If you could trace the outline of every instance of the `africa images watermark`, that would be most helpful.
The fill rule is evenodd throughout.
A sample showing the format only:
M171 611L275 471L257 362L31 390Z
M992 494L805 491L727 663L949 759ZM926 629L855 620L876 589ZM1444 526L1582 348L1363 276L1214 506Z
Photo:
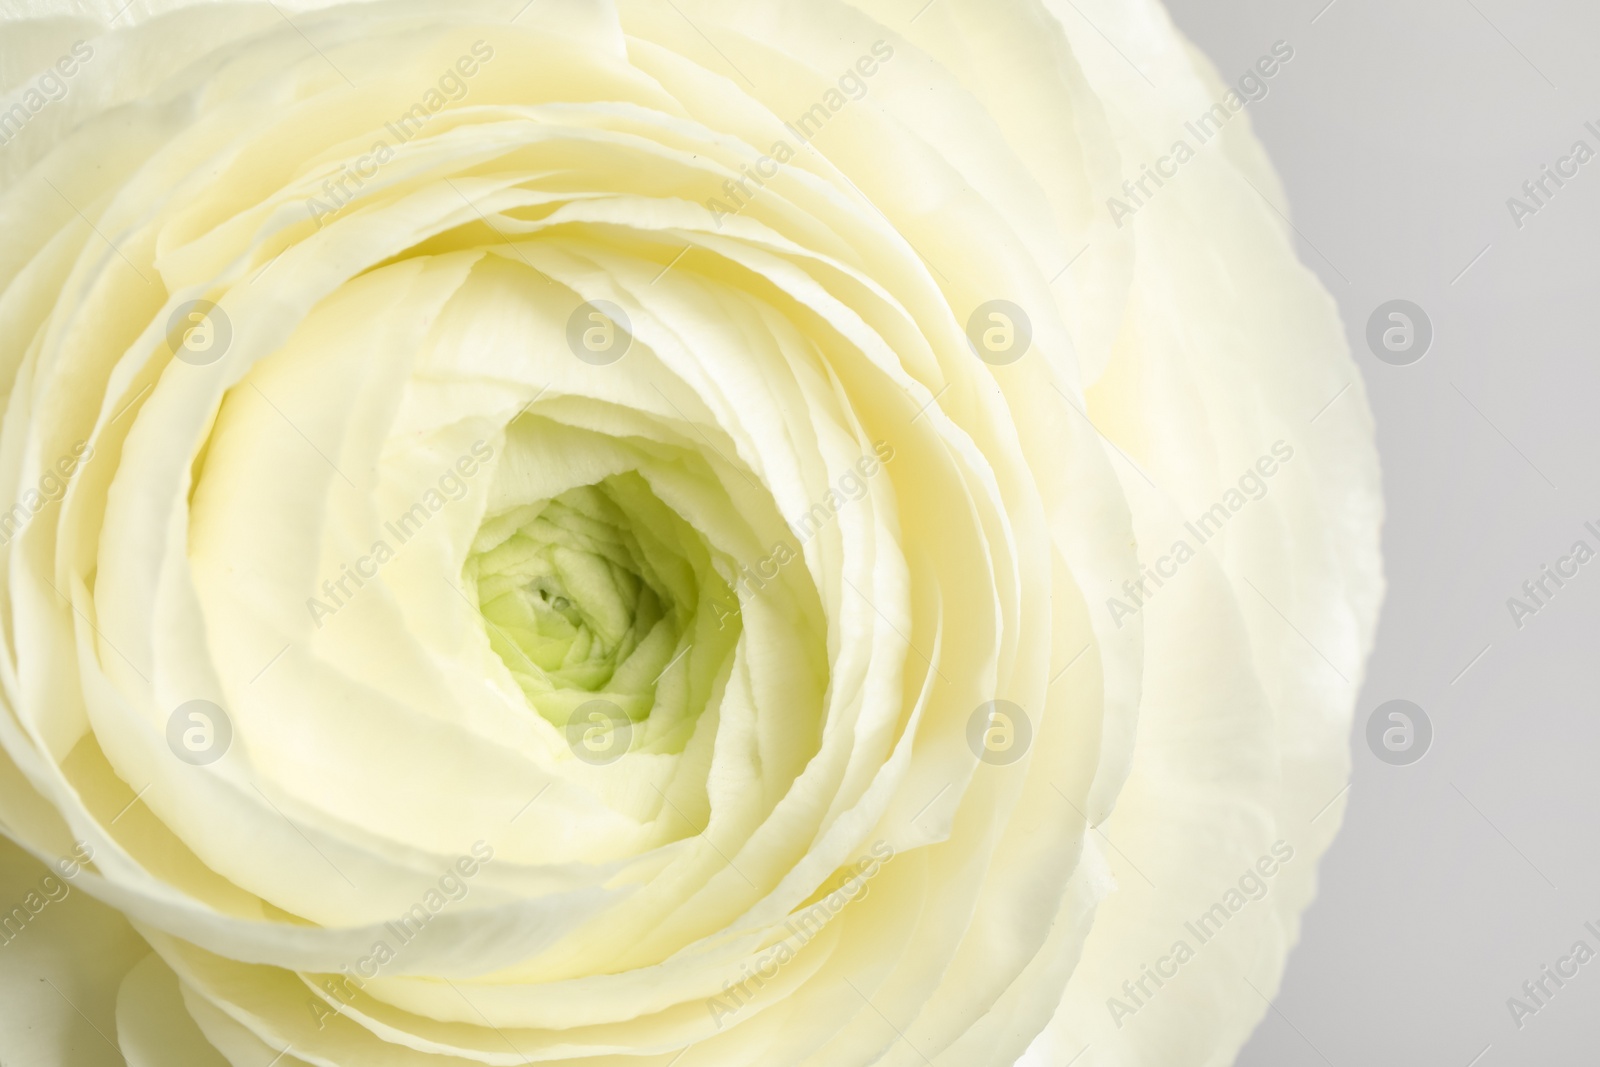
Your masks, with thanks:
M1185 930L1197 943L1192 947L1184 937L1175 940L1168 952L1151 963L1142 965L1138 976L1122 983L1123 998L1113 996L1107 999L1107 1008L1117 1029L1121 1030L1125 1018L1133 1016L1146 1007L1167 981L1175 980L1182 966L1195 958L1198 950L1219 935L1227 923L1251 904L1261 901L1270 891L1270 881L1295 855L1293 847L1281 840L1272 844L1269 855L1261 856L1226 890L1221 899L1195 919L1184 923Z
M1579 176L1582 167L1597 156L1596 150L1587 140L1580 138L1574 142L1567 154L1557 158L1553 166L1549 164L1542 164L1539 174L1522 184L1520 192L1524 195L1508 197L1506 205L1517 230L1524 228L1527 219L1538 214L1569 182ZM1600 143L1600 126L1589 120L1583 128Z
M880 440L873 442L873 452L862 454L828 489L821 499L812 503L806 511L788 525L799 544L782 541L776 542L768 553L751 565L740 567L732 584L736 604L725 610L719 605L712 605L718 614L719 630L727 617L739 614L738 594L751 595L776 578L784 565L800 557L803 546L836 517L846 504L861 500L868 491L867 481L882 470L895 457L895 450L888 442Z
M1227 522L1252 502L1265 498L1269 489L1269 480L1294 456L1294 448L1280 439L1238 478L1236 487L1227 488L1220 499L1195 520L1184 524L1187 531L1196 541L1192 546L1187 538L1178 538L1168 552L1142 568L1139 578L1124 581L1123 590L1129 600L1113 597L1107 598L1107 607L1120 630L1126 618L1137 614L1178 571L1180 567L1197 555L1197 546L1202 546L1222 531Z
M1583 565L1596 557L1596 549L1585 537L1575 541L1567 553L1557 558L1553 564L1542 564L1536 576L1523 582L1521 591L1525 597L1508 597L1506 604L1516 629L1524 629L1528 618L1541 612L1567 583L1578 576ZM1600 544L1600 528L1592 521L1585 523L1585 530L1596 539L1596 544Z
M392 962L403 948L416 939L431 920L451 904L464 900L470 891L470 880L494 858L494 848L480 839L472 844L469 855L462 855L449 864L433 886L424 893L421 899L394 920L384 924L384 930L394 941L393 946L387 937L374 942L369 952L354 963L340 966L340 977L329 976L321 981L320 987L337 1005L313 995L307 1002L320 1031L328 1018L341 1014L343 1007L352 1002L367 982L379 976L383 968Z
M1196 157L1198 149L1212 140L1235 115L1243 111L1247 104L1258 102L1266 98L1270 91L1269 81L1294 57L1294 48L1284 40L1273 43L1270 53L1261 57L1236 80L1236 87L1229 88L1222 98L1194 120L1185 123L1185 129L1196 140L1193 146L1186 137L1175 140L1167 154L1150 163L1143 164L1139 178L1124 181L1122 188L1128 199L1108 197L1107 208L1118 229L1151 200L1167 181L1177 177L1180 168Z
M8 146L34 117L50 104L64 99L69 91L68 83L94 55L93 47L80 39L72 45L68 53L61 56L18 95L14 102L0 108L0 147Z
M791 915L784 925L786 936L766 950L754 964L746 963L741 969L741 978L736 982L731 979L724 983L722 995L708 998L705 1003L716 1027L721 1029L725 1020L739 1012L808 943L849 903L866 896L868 884L896 854L892 846L880 839L871 845L869 854L842 869L849 872L838 887L812 904Z
M93 857L93 849L88 843L80 841L75 843L73 856L58 859L53 866L58 874L45 874L34 888L29 890L20 904L12 907L9 912L0 913L0 946L8 947L51 903L61 903L71 892L70 882Z
M354 561L341 564L338 576L321 582L321 592L326 599L314 595L307 598L306 605L317 628L350 602L366 583L376 578L381 568L397 556L399 548L415 537L431 518L439 513L450 503L464 499L469 491L468 483L493 456L493 448L481 439L472 444L469 454L463 454L421 496L419 500L392 520L384 522L384 530L395 540L393 545L382 537L371 545L368 552Z
M0 515L0 546L9 545L47 505L60 500L65 494L72 475L94 455L93 447L85 441L79 441L40 476L37 486L23 492L19 501Z
M397 146L408 142L420 135L431 118L452 103L458 103L469 94L469 82L495 55L493 47L481 39L471 44L470 53L459 57L416 102L393 121L385 123L385 131L395 139L379 138L366 153L343 165L335 176L324 181L322 189L328 201L313 197L306 199L307 210L318 227L354 200L365 185L377 175L379 168L394 159Z
M883 40L878 40L838 77L835 87L828 88L819 100L792 122L785 122L784 126L803 146L815 138L834 116L841 112L849 103L863 99L868 92L868 82L895 54L893 46ZM740 164L741 178L724 181L722 188L730 203L715 197L706 199L705 206L712 214L715 225L720 229L726 216L738 214L799 150L788 141L780 138L753 164Z
M1523 982L1521 988L1522 997L1514 996L1507 998L1506 1005L1512 1020L1518 1030L1524 1029L1527 1018L1538 1014L1569 982L1578 976L1582 967L1596 957L1596 950L1584 939L1578 939L1567 954L1558 958L1553 967L1548 964L1543 965L1535 978ZM1584 924L1585 931L1600 942L1600 928L1593 920Z

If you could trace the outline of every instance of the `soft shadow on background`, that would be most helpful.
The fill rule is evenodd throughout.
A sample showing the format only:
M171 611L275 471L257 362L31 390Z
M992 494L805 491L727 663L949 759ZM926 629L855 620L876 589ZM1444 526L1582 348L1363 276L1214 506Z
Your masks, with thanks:
M1376 0L1167 0L1176 21L1232 82L1279 39L1296 52L1249 114L1284 180L1302 257L1337 298L1376 416L1388 511L1384 542L1389 593L1351 739L1355 767L1343 831L1322 865L1320 889L1276 1002L1238 1062L1243 1067L1465 1067L1592 1062L1600 995L1600 956L1580 966L1570 955L1580 940L1599 953L1600 877L1600 721L1594 641L1600 616L1600 556L1581 565L1572 554L1577 541L1600 553L1596 331L1600 222L1600 9L1578 0L1411 0L1399 5ZM1369 317L1394 299L1414 302L1433 324L1428 352L1413 363L1379 361L1367 343ZM1367 741L1369 717L1395 698L1420 706L1434 730L1425 756L1406 765L1384 761ZM1522 188L1573 154L1579 140L1596 154L1560 186L1547 178L1537 204ZM1513 218L1509 197L1538 210ZM1578 972L1556 984L1543 968ZM1545 578L1566 557L1567 578Z

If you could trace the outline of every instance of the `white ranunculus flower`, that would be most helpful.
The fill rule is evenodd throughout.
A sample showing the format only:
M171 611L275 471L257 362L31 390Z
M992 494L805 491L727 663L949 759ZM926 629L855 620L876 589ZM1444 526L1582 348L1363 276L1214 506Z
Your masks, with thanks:
M110 0L3 0L0 15L0 634L0 1059L36 1065L418 1067L551 1063L619 1067L884 1064L1211 1065L1228 1062L1266 1009L1339 816L1349 718L1379 600L1377 475L1369 415L1331 300L1295 258L1277 184L1230 92L1149 0L617 0L386 0L338 7ZM1200 114L1221 130L1178 164L1161 162Z

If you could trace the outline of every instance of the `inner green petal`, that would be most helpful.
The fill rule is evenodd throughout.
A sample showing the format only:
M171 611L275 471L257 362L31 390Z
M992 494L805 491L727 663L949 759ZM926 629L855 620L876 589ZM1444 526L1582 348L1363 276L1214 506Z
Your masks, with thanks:
M519 684L531 708L561 729L577 708L598 697L610 701L635 725L630 746L663 753L682 750L740 633L733 593L711 565L711 552L703 537L656 497L642 477L630 472L485 517L464 568L464 577L475 589L490 644Z

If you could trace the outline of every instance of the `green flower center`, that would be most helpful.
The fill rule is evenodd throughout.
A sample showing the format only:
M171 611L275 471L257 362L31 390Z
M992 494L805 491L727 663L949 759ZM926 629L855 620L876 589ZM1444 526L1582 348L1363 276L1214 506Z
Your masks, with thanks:
M558 728L566 727L575 710L595 699L608 700L633 724L630 748L661 752L681 752L740 633L736 602L727 585L711 566L711 552L703 537L656 497L642 477L630 472L486 517L463 570L468 586L475 585L490 644L516 680L532 708Z

